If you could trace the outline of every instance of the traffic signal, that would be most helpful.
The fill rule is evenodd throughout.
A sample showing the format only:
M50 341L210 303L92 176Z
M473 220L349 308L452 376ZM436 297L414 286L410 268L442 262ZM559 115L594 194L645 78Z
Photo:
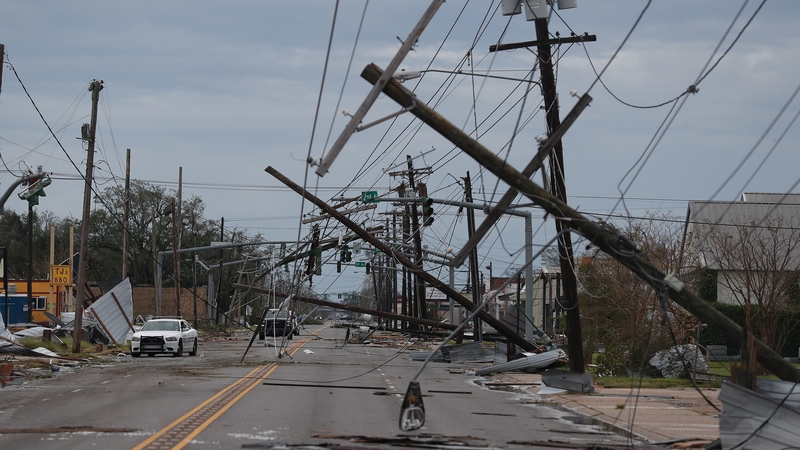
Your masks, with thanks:
M422 226L426 226L426 227L431 225L434 219L433 218L434 211L433 210L433 199L427 197L422 199L422 213L423 221Z
M365 267L366 269L366 274L370 274L371 272L371 267L370 263L366 263Z
M51 179L48 174L42 177L37 179L31 179L28 183L28 187L25 191L18 194L19 198L23 200L26 200L33 205L39 205L39 197L44 197L46 195L43 189L51 184Z
M337 261L337 273L341 273L342 263L341 261Z
M318 276L322 275L322 249L318 247L314 250L314 255L315 271L315 275L319 275Z

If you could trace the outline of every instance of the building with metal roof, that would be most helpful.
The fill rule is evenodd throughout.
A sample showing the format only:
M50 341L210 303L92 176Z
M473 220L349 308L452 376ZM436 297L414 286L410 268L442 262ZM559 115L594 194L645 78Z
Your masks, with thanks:
M754 291L763 287L768 278L783 274L800 273L800 194L743 193L741 201L690 201L687 212L683 243L684 253L683 266L695 265L715 271L717 276L717 301L733 304L743 303L744 297L755 298Z

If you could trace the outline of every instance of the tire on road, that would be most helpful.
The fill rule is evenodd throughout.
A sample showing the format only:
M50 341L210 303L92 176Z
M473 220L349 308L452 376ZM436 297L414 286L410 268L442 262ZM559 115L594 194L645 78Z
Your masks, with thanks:
M178 357L182 356L183 352L183 345L182 340L179 340L177 349L173 355L174 357Z
M192 356L196 356L197 354L198 345L197 342L197 338L195 337L192 349L189 351L189 355Z

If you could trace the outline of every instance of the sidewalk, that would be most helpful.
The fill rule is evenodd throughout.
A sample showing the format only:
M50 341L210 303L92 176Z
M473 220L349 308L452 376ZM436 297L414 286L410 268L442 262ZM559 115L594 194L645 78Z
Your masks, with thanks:
M700 440L713 440L719 437L719 427L718 412L703 399L700 393L691 388L673 388L632 390L627 388L604 388L595 386L595 394L585 395L564 393L558 394L540 395L544 400L551 401L571 410L621 429L631 431L636 435L652 442L660 442L682 439L696 438ZM541 375L518 373L502 373L494 376L504 382L536 383L541 381ZM702 389L703 394L721 410L721 404L718 400L719 389ZM539 395L540 386L522 386L528 392Z

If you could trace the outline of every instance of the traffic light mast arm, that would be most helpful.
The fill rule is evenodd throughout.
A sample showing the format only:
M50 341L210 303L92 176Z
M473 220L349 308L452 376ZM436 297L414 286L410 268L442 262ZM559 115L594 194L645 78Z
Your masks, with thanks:
M2 215L4 211L4 205L7 200L16 188L20 185L31 180L48 175L50 175L44 172L38 172L40 173L30 174L21 177L12 183L0 199L0 215Z

